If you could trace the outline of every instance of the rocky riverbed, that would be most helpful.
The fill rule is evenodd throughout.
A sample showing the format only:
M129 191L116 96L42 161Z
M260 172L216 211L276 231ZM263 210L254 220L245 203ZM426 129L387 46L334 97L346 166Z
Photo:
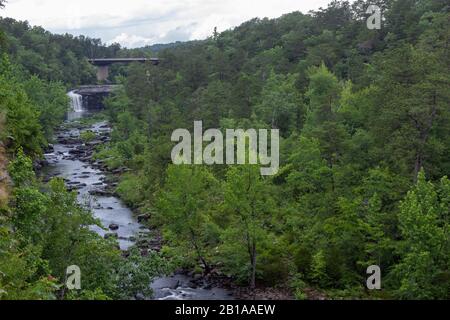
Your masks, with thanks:
M147 254L150 250L161 251L162 241L161 237L156 230L150 230L143 224L152 218L147 214L135 215L119 198L115 193L119 175L127 171L125 167L110 171L104 163L93 159L93 154L98 146L109 142L111 129L107 122L103 121L90 125L83 125L75 120L81 117L72 115L70 119L56 135L56 143L47 150L42 170L47 181L54 177L62 177L70 190L77 192L79 202L90 208L96 218L100 220L104 229L94 225L91 229L106 238L112 237L117 239L120 249L126 252L131 246L137 246L143 255ZM231 291L223 289L223 284L219 276L205 278L199 275L195 275L180 271L172 276L159 278L150 284L154 292L154 299L165 300L226 300L234 298ZM95 135L95 139L85 143L81 138L81 132L92 131Z

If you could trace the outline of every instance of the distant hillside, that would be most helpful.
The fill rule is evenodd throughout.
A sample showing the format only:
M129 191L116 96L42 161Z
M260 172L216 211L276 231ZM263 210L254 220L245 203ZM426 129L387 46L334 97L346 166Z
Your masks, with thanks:
M76 37L69 34L60 35L51 33L43 28L38 26L32 26L26 21L20 21L10 18L0 18L0 53L7 53L13 63L19 65L30 74L39 76L41 79L53 81L60 81L70 86L74 86L85 83L91 83L95 82L95 70L85 59L93 57L102 58L115 57L119 52L121 48L117 45L105 46L100 39L94 39L89 37L81 36Z
M179 46L185 43L186 42L177 41L177 42L165 44L155 44L150 46L146 46L143 48L142 49L151 51L156 53L163 50L167 49L171 49Z
M197 44L203 43L207 40L193 40L191 41L177 41L172 43L164 44L155 44L150 46L146 46L138 50L150 51L154 53L156 53L169 49L173 49L178 48L184 46L189 46Z

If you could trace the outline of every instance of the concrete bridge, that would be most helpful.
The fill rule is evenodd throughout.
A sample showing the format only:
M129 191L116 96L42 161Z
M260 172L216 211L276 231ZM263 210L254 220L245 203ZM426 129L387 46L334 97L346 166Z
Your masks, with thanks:
M149 62L154 65L158 65L160 61L158 58L104 58L100 59L89 59L88 62L98 67L97 73L97 77L98 81L104 82L108 79L109 73L109 66L115 63L130 63L137 62L144 63Z
M80 94L83 98L83 103L84 107L88 110L100 110L104 108L104 104L103 102L104 98L108 97L112 92L118 89L121 85L107 85L87 85L78 87L73 90L76 93Z

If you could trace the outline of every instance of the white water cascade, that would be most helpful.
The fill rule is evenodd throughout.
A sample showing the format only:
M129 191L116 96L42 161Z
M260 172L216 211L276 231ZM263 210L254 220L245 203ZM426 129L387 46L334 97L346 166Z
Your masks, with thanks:
M77 113L80 113L84 111L83 106L83 100L82 96L78 94L73 91L69 91L68 95L71 100L71 106L73 111Z

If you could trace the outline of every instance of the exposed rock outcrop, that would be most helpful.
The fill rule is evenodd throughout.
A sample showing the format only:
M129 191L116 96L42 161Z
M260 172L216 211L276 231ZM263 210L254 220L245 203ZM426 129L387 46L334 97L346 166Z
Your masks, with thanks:
M10 179L7 170L7 163L8 163L7 159L6 152L4 145L2 141L0 141L0 209L7 204L8 200L10 183ZM0 132L5 132L4 117L1 113L0 116ZM1 140L1 135L0 138Z

